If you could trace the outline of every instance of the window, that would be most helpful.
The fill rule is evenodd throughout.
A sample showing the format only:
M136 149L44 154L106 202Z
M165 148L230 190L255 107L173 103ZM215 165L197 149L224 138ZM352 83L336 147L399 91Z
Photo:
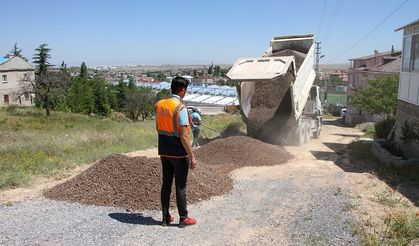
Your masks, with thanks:
M4 105L8 105L9 103L9 96L10 95L6 94L4 96Z
M414 35L412 41L412 68L411 70L415 72L419 72L419 35Z
M403 50L402 54L403 52L402 62L403 60L402 67L402 71L407 72L411 71L410 70L410 65L411 51L412 37L410 36L404 38Z
M30 97L29 99L29 93L28 92L24 92L25 101L29 101Z
M2 75L2 81L3 83L7 83L7 75Z
M419 35L412 35L414 36L409 36L404 38L402 65L402 71L405 72L419 72Z

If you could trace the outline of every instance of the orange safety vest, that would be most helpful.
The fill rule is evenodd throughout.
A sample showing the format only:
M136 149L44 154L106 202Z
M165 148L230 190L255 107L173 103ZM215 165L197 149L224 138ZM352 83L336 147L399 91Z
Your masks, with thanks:
M158 132L158 154L162 156L173 157L184 157L188 155L182 144L181 139L180 141L181 127L182 127L179 123L179 117L181 110L185 108L185 106L179 99L174 96L170 96L157 102L155 106L156 114L156 128Z

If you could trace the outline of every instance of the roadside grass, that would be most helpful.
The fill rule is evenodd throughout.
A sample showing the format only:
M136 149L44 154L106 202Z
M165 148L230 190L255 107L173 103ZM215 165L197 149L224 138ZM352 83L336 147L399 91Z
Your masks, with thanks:
M372 232L368 232L362 227L356 225L352 227L353 233L358 236L361 245L369 246L384 245L417 245L419 242L419 216L418 212L414 213L410 212L410 213L405 212L393 213L389 212L383 220L386 227L381 230L373 230Z
M157 146L157 137L154 120L149 120L133 123L125 120L117 121L106 118L60 112L52 112L50 117L45 117L44 112L32 107L26 108L13 107L11 108L4 108L0 110L0 163L0 190L30 183L35 177L42 176L47 177L56 176L65 171L70 170L81 164L91 163L112 154L145 149ZM213 116L206 124L222 131L229 123L237 121L238 115L224 115L219 117Z
M204 115L202 118L202 122L212 128L218 132L214 132L214 131L202 126L201 129L201 135L206 138L214 138L218 136L218 133L221 133L225 137L229 136L238 135L242 132L245 132L246 127L244 123L242 122L240 114L221 114L216 116L212 115Z
M412 207L405 199L396 194L396 191L401 184L408 184L414 187L419 187L419 166L413 167L397 168L380 164L373 156L371 149L371 142L367 141L354 141L349 146L349 151L354 167L360 172L366 172L371 174L388 184L392 188L388 191L377 192L371 200L379 204L386 211L390 211L385 218L378 219L378 223L371 224L366 222L353 225L353 231L358 237L362 245L417 245L419 242L419 212L416 212L418 204ZM372 216L378 218L376 215L372 214L368 216Z
M374 125L370 124L369 125L365 125L367 126L363 129L364 134L365 133L363 137L369 138L373 139L375 134L375 129Z

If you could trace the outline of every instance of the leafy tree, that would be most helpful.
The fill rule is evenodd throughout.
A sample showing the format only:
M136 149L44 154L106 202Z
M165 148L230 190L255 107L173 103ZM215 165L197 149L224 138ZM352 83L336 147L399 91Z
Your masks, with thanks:
M139 90L129 90L126 95L124 102L124 110L130 119L134 122L138 120L140 113L140 99L141 101Z
M88 74L87 67L85 63L86 62L82 62L80 69L80 77L83 78L87 78Z
M103 79L99 78L95 78L91 80L91 84L93 89L93 100L94 102L93 113L98 114L104 116L108 116L110 113L110 108L107 95L107 86L106 88L107 82Z
M394 77L388 77L390 78L373 80L369 81L368 86L362 88L356 92L354 96L350 98L351 102L358 110L372 114L383 115L394 115L397 108L398 86L399 83L398 78Z
M35 63L37 67L36 73L37 75L41 75L47 72L47 68L52 65L47 61L51 58L50 54L51 49L47 47L49 45L47 44L41 44L36 50L35 48L35 53L32 59L33 59L33 63Z
M126 83L125 84L121 78L118 82L118 83L115 88L116 99L117 103L117 111L122 111L124 107L124 101L125 101L128 90Z
M47 44L42 44L36 49L33 57L33 61L36 65L36 77L34 82L32 85L34 89L35 97L35 102L36 106L44 108L46 111L47 116L49 116L51 111L54 107L54 103L57 99L57 97L62 91L64 81L63 81L60 73L53 72L49 72L48 68L50 64L47 59L51 58L49 53L51 49L47 47Z
M135 81L133 77L129 77L128 80L129 81L128 84L128 90L132 90L136 89L136 85Z
M213 67L214 69L213 62L208 69L208 74L213 74Z
M72 83L72 85L69 91L68 95L68 99L71 104L69 105L72 112L76 113L80 113L89 114L93 112L94 108L93 89L90 82L87 79L79 77L74 77Z
M215 65L217 66L214 66L213 73L215 76L219 76L221 72L221 67L219 65Z
M126 98L124 102L124 110L128 116L133 122L138 120L141 117L142 120L144 120L152 115L154 111L154 105L156 96L151 88L140 87L133 90L129 90L127 93Z
M116 92L116 88L117 86L113 84L109 83L107 85L107 96L109 105L111 109L111 110L115 111L119 111L120 110L118 106L117 96Z
M60 82L61 87L56 90L57 93L54 97L55 100L52 106L54 110L63 111L70 111L70 103L68 100L68 91L70 90L72 83L71 76L64 61L60 65L58 75Z
M22 52L21 54L22 50L21 49L17 47L17 43L15 43L13 49L9 52L14 56L22 57L23 59ZM26 60L25 57L24 59Z
M171 92L170 89L163 89L159 91L156 95L156 97L155 102L156 102L164 98L165 98L170 95Z
M154 110L154 106L156 95L151 88L143 87L138 88L138 90L139 95L140 99L139 111L139 115L143 121L147 118L148 118L153 114Z

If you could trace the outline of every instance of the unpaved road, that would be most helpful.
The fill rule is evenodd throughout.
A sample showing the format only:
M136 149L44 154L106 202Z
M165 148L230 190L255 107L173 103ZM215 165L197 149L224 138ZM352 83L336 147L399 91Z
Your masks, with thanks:
M159 226L160 211L138 211L128 212L118 208L89 206L52 201L41 197L28 199L22 202L0 206L0 245L183 245L357 245L358 243L350 228L357 216L350 208L363 203L364 189L371 182L379 182L366 174L350 172L350 164L346 148L347 144L362 133L357 129L326 125L323 129L321 138L312 140L302 147L285 147L295 158L283 165L270 167L248 167L236 170L232 174L235 183L232 192L188 207L191 216L195 217L198 222L195 226L183 229L172 226L166 227ZM385 184L373 185L378 189Z

